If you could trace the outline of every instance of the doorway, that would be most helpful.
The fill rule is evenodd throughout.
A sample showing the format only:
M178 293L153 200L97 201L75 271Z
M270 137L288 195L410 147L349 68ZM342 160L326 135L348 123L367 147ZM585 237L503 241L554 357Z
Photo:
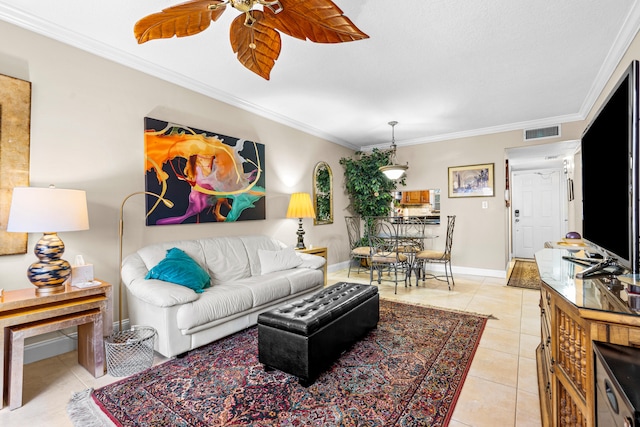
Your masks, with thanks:
M562 171L557 169L549 170L535 170L517 171L512 173L512 194L511 213L513 235L513 258L533 258L535 253L543 248L546 241L557 241L564 233L566 211L562 205L564 187L562 177Z
M532 258L536 252L544 247L546 241L557 241L565 235L569 226L570 203L567 197L567 178L572 177L573 159L580 146L580 140L569 140L559 142L510 148L505 149L505 157L508 161L509 191L506 196L508 210L506 223L507 229L508 263L513 257Z

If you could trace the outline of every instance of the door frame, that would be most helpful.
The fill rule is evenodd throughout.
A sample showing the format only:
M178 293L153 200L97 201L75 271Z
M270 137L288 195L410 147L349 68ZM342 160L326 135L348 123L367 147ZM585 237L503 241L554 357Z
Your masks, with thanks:
M540 173L559 172L560 178L558 181L558 186L559 196L561 201L560 206L560 234L559 238L567 233L568 229L568 222L569 204L567 194L567 173L561 168L538 168L526 169L526 168L509 171L509 180L512 184L509 190L509 201L511 201L511 194L516 190L514 187L515 183L514 176L515 173ZM508 215L509 217L507 222L508 226L509 246L509 263L514 257L514 232L513 228L514 208L512 204L509 204Z

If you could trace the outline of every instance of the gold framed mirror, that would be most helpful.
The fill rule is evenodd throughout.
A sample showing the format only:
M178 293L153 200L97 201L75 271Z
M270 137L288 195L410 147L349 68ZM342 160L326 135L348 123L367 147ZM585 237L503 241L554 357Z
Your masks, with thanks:
M314 225L329 224L333 223L333 177L331 168L327 163L321 161L316 164L313 174L313 203L316 216L314 219Z

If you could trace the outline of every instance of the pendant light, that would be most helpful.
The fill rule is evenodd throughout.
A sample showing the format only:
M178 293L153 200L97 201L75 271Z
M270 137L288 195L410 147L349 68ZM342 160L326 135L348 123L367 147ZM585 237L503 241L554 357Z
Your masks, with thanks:
M396 148L394 132L394 127L399 123L396 121L392 121L388 123L392 128L392 137L390 161L391 164L380 167L379 169L388 179L392 180L396 180L401 178L405 173L408 168L408 164L406 165L400 165L396 164Z

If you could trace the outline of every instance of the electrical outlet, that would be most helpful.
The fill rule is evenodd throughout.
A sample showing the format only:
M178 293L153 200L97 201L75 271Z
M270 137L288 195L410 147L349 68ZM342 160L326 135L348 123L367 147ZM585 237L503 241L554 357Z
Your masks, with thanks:
M482 204L482 209L487 209L488 207L488 203L487 201L483 201Z

